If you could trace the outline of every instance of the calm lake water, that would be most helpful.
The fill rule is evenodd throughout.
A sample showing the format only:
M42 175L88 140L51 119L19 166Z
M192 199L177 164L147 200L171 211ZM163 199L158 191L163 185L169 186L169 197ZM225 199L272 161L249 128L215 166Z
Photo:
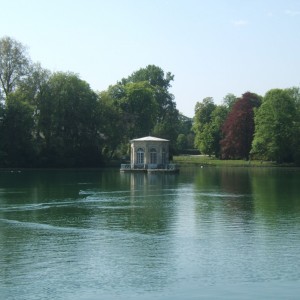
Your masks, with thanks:
M0 172L0 299L10 300L29 299L222 299L300 299L300 171L293 170L228 168L183 168L178 175L151 174L120 174L118 169L85 171L44 171Z

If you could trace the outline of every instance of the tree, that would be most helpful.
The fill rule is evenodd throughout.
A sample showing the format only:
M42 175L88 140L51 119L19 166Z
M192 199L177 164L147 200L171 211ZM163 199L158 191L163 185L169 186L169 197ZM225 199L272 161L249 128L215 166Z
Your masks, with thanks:
M238 100L233 106L224 123L222 130L223 136L224 136L220 143L221 145L221 157L225 159L248 159L251 148L253 138L254 130L254 113L253 109L259 106L261 101L259 96L253 93L248 92L243 94L241 99Z
M286 90L292 98L295 104L296 110L296 115L294 123L295 131L293 139L293 152L294 162L298 165L300 165L300 87L294 87L286 89Z
M123 129L122 131L123 137L119 142L121 143L123 139L127 140L144 135L148 135L153 129L156 119L158 107L155 98L155 92L153 87L146 81L142 81L140 82L131 82L124 84L126 85L119 84L109 87L108 91L101 93L102 98L106 99L106 102L110 100L112 109L117 108L118 116L122 121L121 125Z
M179 117L179 113L176 107L176 104L174 100L174 96L169 92L169 88L171 87L171 83L174 79L174 75L169 72L165 73L160 67L153 65L149 65L145 68L142 68L135 72L127 78L122 79L121 83L125 85L129 83L148 82L153 89L154 95L154 99L157 104L157 108L155 122L154 127L152 131L153 134L163 138L169 139L171 142L170 147L171 151L175 147L176 143L176 139L178 135Z
M177 149L181 152L187 148L187 139L185 135L183 134L179 134L177 138L177 142L176 140L177 145Z
M212 113L216 107L211 97L206 97L208 98L204 98L202 102L197 102L195 108L195 114L194 119L193 130L195 133L195 145L200 152L204 154L208 154L211 155L213 151L211 146L213 138L209 128L210 127L210 123L212 119Z
M43 96L40 100L38 125L43 142L41 157L43 164L50 165L74 167L72 166L94 166L100 163L101 157L101 119L99 116L99 103L97 95L91 90L89 85L75 74L58 72L52 75L47 83L47 87L43 89Z
M222 136L221 129L225 119L228 113L228 109L223 105L214 105L212 98L205 98L202 104L197 103L196 107L197 109L193 128L196 134L195 140L197 143L198 149L204 154L212 155L213 154L219 157L220 151L220 141Z
M21 92L25 94L29 101L31 105L33 105L37 110L38 108L40 99L42 98L45 86L46 86L49 79L52 73L48 70L43 68L42 67L39 63L36 63L31 65L30 70L30 74L19 84L18 88Z
M222 132L222 127L228 115L228 109L226 106L222 105L217 105L211 115L211 120L209 128L212 136L210 148L212 149L212 154L213 152L216 157L220 157L221 148L220 145L220 141L221 141L223 137Z
M186 116L180 113L179 116L179 122L178 131L179 133L177 137L177 150L182 153L185 150L194 148L194 137L195 135L192 129L193 121L193 119Z
M146 81L140 82L134 82L126 84L124 88L125 94L120 103L121 108L128 118L127 123L129 126L129 131L128 133L130 138L138 137L142 136L147 135L151 132L155 123L156 118L157 114L157 104L154 97L154 91L152 86Z
M225 106L228 110L228 112L231 111L232 108L235 103L237 102L238 98L233 94L230 93L226 95L223 99L223 105L225 105Z
M102 154L108 159L112 159L118 149L123 144L128 143L127 134L127 124L124 118L124 114L113 98L114 91L115 86L110 86L107 91L103 91L98 95L99 99L99 104L101 108L101 120L102 118L101 134L104 136L103 141ZM119 129L122 128L122 130Z
M4 122L5 110L4 105L0 100L0 165L4 163L3 162L5 159L6 154L3 144L4 146L4 127L3 120Z
M169 71L165 74L163 70L159 67L154 65L149 65L145 68L142 68L137 71L133 72L128 78L123 78L121 82L125 85L126 84L130 82L139 82L146 81L152 86L159 87L163 89L167 90L171 87L171 83L174 79L174 75L172 75Z
M6 100L6 106L4 110L3 118L1 123L1 138L0 136L1 144L1 165L5 167L25 167L34 165L35 154L35 150L32 132L34 127L33 114L33 109L25 100L21 93L16 92L9 94Z
M13 39L9 37L5 37L0 40L0 86L5 98L9 95L9 93L13 92L18 84L29 74L30 70L30 60L27 54L26 49L22 44Z
M299 135L299 115L296 108L296 102L290 91L278 89L274 89L267 92L264 98L261 106L255 113L255 128L254 141L253 139L251 154L257 158L281 162L290 162L294 160L295 150L297 151L295 147L299 143L298 139Z
M163 108L159 114L159 117L158 117L155 125L152 131L154 135L162 138L169 139L170 141L170 152L171 154L176 152L176 141L179 131L180 124L179 117L179 111L177 110L175 102L171 101L168 105ZM162 108L160 107L160 105L158 109Z

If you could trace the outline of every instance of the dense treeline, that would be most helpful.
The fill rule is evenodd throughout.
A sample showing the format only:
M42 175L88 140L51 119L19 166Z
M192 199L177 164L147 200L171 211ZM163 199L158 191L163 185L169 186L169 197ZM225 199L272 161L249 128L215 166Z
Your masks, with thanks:
M211 97L206 98L196 104L194 118L190 119L178 111L173 95L169 91L174 77L170 72L165 73L160 67L152 65L140 69L101 92L96 92L76 74L68 72L51 72L32 62L24 46L10 37L0 38L0 167L93 167L102 166L113 159L129 156L129 140L136 137L151 135L171 140L171 154L188 153L196 149L202 154L213 155L222 159L256 159L283 162L300 163L300 88L295 88L271 90L263 97L248 91L239 98L232 94L226 95L221 105L216 105Z
M128 141L133 138L151 134L172 140L171 150L174 154L177 150L177 138L180 134L185 136L194 135L191 131L191 119L187 118L180 114L176 107L173 96L169 91L173 77L171 73L165 73L161 68L151 65L141 69L102 92L96 92L91 89L88 83L80 79L78 75L71 73L59 72L53 73L44 69L38 64L32 63L24 46L10 37L4 37L0 41L0 167L56 167L101 166L112 159L128 155Z
M196 104L193 128L195 135L195 145L203 154L214 155L222 159L253 159L273 161L280 163L300 163L300 89L296 87L286 89L275 89L268 91L264 97L248 92L243 94L241 98L237 98L231 94L225 96L223 105L215 105L212 98L205 98L203 101Z

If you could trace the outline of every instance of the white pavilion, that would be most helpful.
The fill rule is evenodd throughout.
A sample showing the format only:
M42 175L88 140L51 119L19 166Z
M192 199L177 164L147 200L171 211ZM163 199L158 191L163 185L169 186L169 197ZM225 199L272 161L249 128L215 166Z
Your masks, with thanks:
M177 165L169 163L169 140L150 136L134 139L130 141L131 145L131 149L130 164L121 164L121 171L174 171L178 171Z

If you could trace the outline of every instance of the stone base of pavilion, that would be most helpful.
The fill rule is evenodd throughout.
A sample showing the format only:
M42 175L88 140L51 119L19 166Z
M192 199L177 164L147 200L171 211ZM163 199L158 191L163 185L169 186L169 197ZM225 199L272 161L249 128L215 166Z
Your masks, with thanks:
M121 164L120 172L136 172L153 173L157 172L158 173L175 173L179 172L179 166L175 164L159 165L154 164L142 165L141 165Z

